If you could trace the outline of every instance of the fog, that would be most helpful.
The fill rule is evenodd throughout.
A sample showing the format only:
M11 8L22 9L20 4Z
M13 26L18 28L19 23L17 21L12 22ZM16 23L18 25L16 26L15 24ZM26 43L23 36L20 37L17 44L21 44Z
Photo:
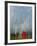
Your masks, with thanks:
M10 6L10 33L13 33L20 32L20 21L20 17L22 17L22 23L21 21L22 29L21 27L22 31L21 32L24 31L24 16L26 16L26 33L28 30L28 15L30 18L30 32L32 29L32 7L20 6ZM16 28L17 28L17 29L16 30Z

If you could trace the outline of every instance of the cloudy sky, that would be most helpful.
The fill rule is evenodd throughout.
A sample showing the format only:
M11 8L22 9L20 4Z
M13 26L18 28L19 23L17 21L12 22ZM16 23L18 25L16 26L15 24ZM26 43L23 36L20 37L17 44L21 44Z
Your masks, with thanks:
M16 28L16 23L18 26L17 27L19 30L20 26L20 17L22 17L22 24L21 22L22 26L22 32L24 29L24 16L26 16L26 29L28 29L28 17L30 17L30 29L32 26L32 7L24 6L10 6L10 28L11 30L10 31L11 33L16 31L12 30ZM16 22L17 19L17 24ZM13 27L13 28L12 29L12 27ZM17 30L17 32L18 32L18 31Z

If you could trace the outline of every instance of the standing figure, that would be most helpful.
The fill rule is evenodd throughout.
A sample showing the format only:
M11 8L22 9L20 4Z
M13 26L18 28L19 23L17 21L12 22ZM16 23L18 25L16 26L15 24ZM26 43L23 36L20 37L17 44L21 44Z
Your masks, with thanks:
M26 39L26 16L24 16L24 31L22 33L22 39Z

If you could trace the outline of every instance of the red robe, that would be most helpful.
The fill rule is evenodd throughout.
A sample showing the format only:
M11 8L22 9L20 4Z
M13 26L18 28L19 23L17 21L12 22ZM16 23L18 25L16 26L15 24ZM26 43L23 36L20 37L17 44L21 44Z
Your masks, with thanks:
M22 32L22 39L26 39L26 32Z

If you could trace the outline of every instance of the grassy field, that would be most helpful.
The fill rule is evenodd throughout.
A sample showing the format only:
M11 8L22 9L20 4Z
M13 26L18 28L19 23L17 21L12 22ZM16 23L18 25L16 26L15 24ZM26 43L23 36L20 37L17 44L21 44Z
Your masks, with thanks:
M17 40L17 33L16 35L14 34L10 34L10 40ZM26 39L28 39L32 38L32 35L28 35L28 32L26 35ZM21 36L23 35L20 35L19 39L23 39L22 38ZM31 38L28 38L29 37Z

